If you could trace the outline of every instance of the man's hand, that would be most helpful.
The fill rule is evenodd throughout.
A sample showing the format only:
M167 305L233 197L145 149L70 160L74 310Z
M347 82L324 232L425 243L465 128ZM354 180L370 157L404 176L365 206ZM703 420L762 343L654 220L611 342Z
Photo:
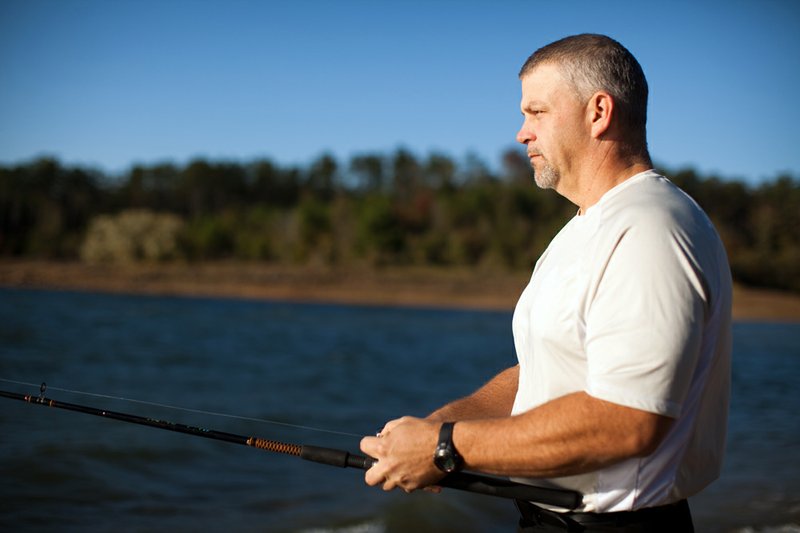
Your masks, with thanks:
M433 485L445 475L433 464L433 456L438 440L438 435L441 423L412 417L405 417L389 421L377 437L363 437L360 447L363 452L377 460L376 464L365 473L366 484L373 486L382 484L384 490L389 491L399 487L408 492Z

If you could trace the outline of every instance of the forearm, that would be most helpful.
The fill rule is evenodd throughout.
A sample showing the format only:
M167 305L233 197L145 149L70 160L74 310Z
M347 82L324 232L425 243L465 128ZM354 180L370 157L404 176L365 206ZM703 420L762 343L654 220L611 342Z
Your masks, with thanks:
M465 459L467 469L500 475L513 475L531 477L554 477L578 474L596 470L626 459L651 453L663 438L671 422L669 418L603 401L582 392L564 396L518 416L489 419L460 421L455 427L454 444ZM502 439L492 439L491 435L502 435Z
M453 443L464 459L466 469L500 475L532 477L560 477L593 471L633 457L648 455L654 451L665 435L672 421L666 417L596 399L583 392L577 392L554 400L522 414L514 416L503 415L497 418L469 418L457 420L453 434ZM379 460L366 472L365 481L371 485L382 483L385 491L399 486L408 491L437 483L443 474L433 465L432 453L436 445L440 422L435 419L404 418L388 422L380 437L365 437L361 442L361 451ZM447 406L430 416L449 416L457 412L456 407L449 411Z
M427 418L431 420L444 421L470 420L480 418L506 417L510 415L517 390L519 375L519 366L515 365L501 372L475 392L468 396L449 403L430 414Z

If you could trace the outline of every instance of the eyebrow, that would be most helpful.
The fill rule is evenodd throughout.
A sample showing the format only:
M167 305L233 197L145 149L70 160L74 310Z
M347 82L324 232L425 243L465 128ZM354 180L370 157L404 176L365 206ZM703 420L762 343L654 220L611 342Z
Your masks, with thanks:
M535 108L541 109L544 108L546 109L548 107L546 103L540 100L534 100L528 102L521 106L521 111L523 112L527 111L531 111Z

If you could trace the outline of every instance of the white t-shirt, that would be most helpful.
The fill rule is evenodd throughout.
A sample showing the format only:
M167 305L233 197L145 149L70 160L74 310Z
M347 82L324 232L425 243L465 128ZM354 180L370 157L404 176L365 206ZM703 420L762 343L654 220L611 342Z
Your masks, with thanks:
M695 494L719 476L724 452L730 382L731 324L731 283L729 265L722 243L706 215L695 202L663 176L648 170L629 179L609 191L582 216L576 216L560 231L537 262L530 282L520 297L513 316L514 342L520 366L519 386L512 413L519 414L561 396L580 391L603 400L675 418L670 431L655 453L643 458L633 458L592 473L546 480L556 486L577 490L585 496L580 510L598 512L623 511L670 503ZM543 480L529 480L541 485Z

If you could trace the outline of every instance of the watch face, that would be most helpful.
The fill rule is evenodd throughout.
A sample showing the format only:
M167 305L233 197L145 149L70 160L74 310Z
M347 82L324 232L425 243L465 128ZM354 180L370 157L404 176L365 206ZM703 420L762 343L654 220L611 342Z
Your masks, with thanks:
M442 469L447 472L452 472L456 467L455 459L451 456L447 456L449 457L442 458L441 465Z
M450 449L446 448L438 448L436 451L434 463L441 470L445 472L453 472L458 466L456 458Z

